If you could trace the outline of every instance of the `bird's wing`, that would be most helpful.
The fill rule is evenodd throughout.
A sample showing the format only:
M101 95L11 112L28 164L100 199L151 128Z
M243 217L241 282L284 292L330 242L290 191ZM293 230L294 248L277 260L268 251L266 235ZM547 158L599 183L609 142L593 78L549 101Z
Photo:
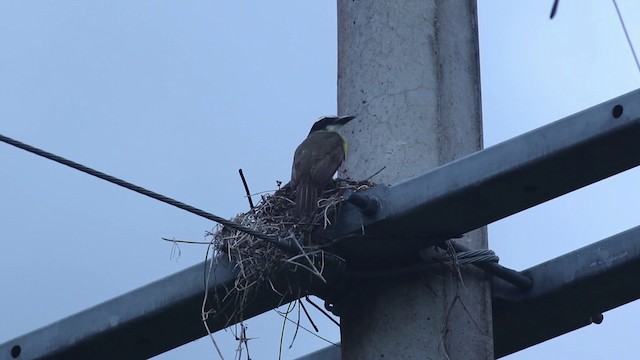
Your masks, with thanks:
M340 135L336 133L336 135L328 138L326 142L332 142L331 146L327 146L327 151L322 153L314 154L314 161L315 165L310 173L310 181L314 184L323 189L330 181L344 159L345 155L343 145L343 141Z

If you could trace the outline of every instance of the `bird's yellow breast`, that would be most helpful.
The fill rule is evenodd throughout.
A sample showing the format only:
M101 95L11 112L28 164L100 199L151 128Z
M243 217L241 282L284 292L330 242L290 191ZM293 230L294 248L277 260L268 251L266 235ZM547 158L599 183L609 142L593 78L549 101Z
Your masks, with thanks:
M348 150L348 144L345 138L340 134L339 134L342 140L342 144L344 153L346 154Z

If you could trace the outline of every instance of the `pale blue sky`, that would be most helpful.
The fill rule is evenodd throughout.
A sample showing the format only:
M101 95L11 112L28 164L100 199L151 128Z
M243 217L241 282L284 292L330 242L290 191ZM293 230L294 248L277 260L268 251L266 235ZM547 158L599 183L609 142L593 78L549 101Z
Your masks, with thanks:
M318 116L336 112L336 13L334 1L223 2L219 1L66 1L4 2L0 2L0 133L36 146L228 218L248 208L236 169L243 168L253 191L274 189L276 180L288 180L292 152ZM199 241L213 225L205 220L0 143L0 245L0 288L5 289L0 300L0 343L204 260L204 247L183 245L180 259L170 259L171 245L160 240L161 236ZM483 112L487 147L639 87L640 79L611 1L562 1L555 20L547 19L552 1L479 1ZM490 225L490 247L500 255L503 265L523 269L637 225L640 203L637 185L640 172L636 169ZM513 355L507 359L573 358L633 358L640 321L640 305L634 303L605 314L603 325L591 326ZM248 322L252 353L256 359L277 358L281 319L273 312ZM213 358L214 348L206 338L157 357L161 359ZM292 349L287 349L294 327L288 326L283 359L291 359L327 345L323 341L301 332ZM633 41L640 48L640 4L631 0L618 0ZM229 331L215 334L227 358L233 358L236 343ZM338 329L316 313L323 337L338 340Z

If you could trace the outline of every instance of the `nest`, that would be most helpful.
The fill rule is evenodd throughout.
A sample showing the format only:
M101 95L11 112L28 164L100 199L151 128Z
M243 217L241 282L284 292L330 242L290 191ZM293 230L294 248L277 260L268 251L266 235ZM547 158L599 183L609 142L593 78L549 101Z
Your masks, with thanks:
M263 195L261 201L250 211L236 216L233 221L258 231L281 239L294 240L301 245L302 253L293 255L278 248L273 244L256 238L243 232L222 226L209 235L213 237L213 244L218 256L226 256L234 265L238 273L234 286L226 296L235 296L236 308L240 312L254 291L261 286L270 286L273 291L284 297L284 294L274 286L273 275L285 265L303 269L322 278L322 271L315 267L309 258L323 256L325 251L330 251L326 244L319 244L313 241L313 231L326 227L334 221L342 200L343 193L347 190L358 191L369 188L374 185L367 181L356 181L345 179L335 180L333 185L327 188L319 198L317 211L303 219L299 219L293 216L294 200L295 196L292 187L286 186L270 195ZM287 289L287 291L295 291L300 289Z

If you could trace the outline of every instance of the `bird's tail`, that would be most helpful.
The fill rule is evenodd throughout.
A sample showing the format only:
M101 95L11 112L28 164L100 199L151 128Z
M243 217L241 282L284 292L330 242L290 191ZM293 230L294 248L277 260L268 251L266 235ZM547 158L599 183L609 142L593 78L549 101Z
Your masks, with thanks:
M296 188L296 202L294 210L294 215L297 217L301 217L307 215L311 213L316 210L317 205L318 195L317 191L315 187L308 184L299 184Z

